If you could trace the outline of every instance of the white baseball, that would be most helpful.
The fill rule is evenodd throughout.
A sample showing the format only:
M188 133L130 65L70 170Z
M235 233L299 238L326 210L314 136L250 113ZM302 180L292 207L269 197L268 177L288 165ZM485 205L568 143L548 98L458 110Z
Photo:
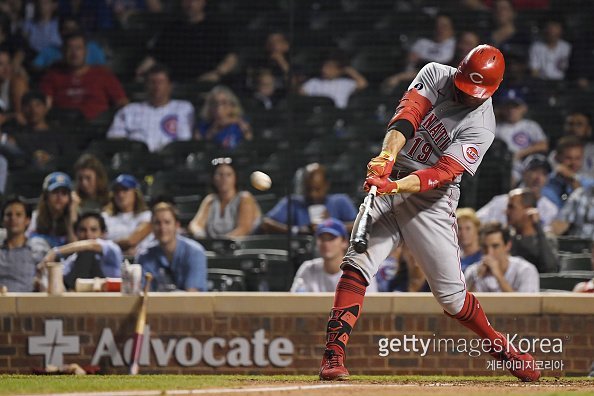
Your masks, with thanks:
M270 177L266 173L259 171L254 171L250 177L250 182L254 188L260 191L265 191L269 189L272 185L272 181Z

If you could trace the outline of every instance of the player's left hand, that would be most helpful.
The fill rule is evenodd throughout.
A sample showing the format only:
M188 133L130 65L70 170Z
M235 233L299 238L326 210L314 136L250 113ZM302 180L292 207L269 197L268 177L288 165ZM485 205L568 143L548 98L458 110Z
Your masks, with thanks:
M377 195L390 195L397 194L399 188L397 182L392 180L388 177L381 177L383 178L373 176L371 177L367 177L364 184L364 189L367 193L372 185L377 187Z

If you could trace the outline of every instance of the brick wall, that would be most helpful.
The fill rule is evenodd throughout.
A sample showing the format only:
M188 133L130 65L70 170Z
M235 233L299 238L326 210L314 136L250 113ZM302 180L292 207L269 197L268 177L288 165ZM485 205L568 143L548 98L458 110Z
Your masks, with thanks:
M154 296L149 299L148 323L152 340L146 343L148 354L143 355L149 365L141 365L142 373L280 373L311 374L316 373L322 349L327 312L332 300L330 295L298 297L287 294L254 297L241 295L195 296ZM67 343L62 337L78 337L78 353L62 355L64 363L90 364L103 337L103 350L105 355L110 347L108 333L112 335L116 352L125 360L125 344L134 331L137 298L113 296L73 296L45 299L21 295L13 297L13 303L0 296L0 372L29 373L32 367L43 367L45 354L32 355L29 344L34 336L42 349L54 354ZM506 371L487 369L487 357L470 358L467 353L453 351L431 352L421 358L420 352L391 352L385 357L379 357L378 343L381 338L399 338L415 336L427 340L448 338L470 340L475 335L441 313L431 296L416 294L410 298L405 295L369 298L349 344L348 366L352 374L466 374L501 375ZM553 302L547 297L535 295L514 300L495 296L480 297L494 327L503 332L515 333L529 340L537 338L561 339L563 352L559 353L535 353L535 359L563 362L563 369L545 370L547 376L586 375L594 358L594 299L580 296L576 299ZM288 347L280 338L286 338L293 346L293 353L281 353L283 362L291 361L286 368L274 365L268 353L272 342ZM126 365L114 366L113 358L105 356L96 361L104 373L127 373ZM233 367L228 353L233 350L235 358L252 365ZM257 334L267 339L256 352ZM189 366L185 367L179 362L178 356ZM52 331L47 328L49 322L53 322ZM51 332L60 327L59 333Z

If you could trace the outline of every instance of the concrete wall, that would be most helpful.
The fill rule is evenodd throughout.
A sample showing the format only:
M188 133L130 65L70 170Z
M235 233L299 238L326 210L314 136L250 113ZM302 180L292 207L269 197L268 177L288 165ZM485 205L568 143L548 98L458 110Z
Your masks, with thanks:
M323 347L326 318L332 303L332 294L297 295L285 293L150 293L147 320L151 338L144 340L141 373L291 373L312 374L316 372ZM42 294L10 294L0 297L0 372L26 373L47 363L98 364L106 373L125 373L140 298L109 293L89 294L70 293L55 297ZM469 357L473 334L445 315L430 294L422 293L373 294L366 297L362 316L349 343L348 366L353 374L471 374L500 375L507 372L489 365L490 356ZM504 333L516 334L523 348L529 348L543 365L545 375L586 375L594 358L594 296L569 294L477 294L494 327ZM379 356L379 342L386 342L385 357ZM423 357L421 338L429 347ZM390 351L388 341L393 340L394 351Z

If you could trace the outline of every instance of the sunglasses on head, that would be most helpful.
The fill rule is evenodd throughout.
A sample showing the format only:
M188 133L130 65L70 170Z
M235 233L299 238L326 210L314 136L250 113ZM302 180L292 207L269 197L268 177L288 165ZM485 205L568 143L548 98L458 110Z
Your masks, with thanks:
M215 166L223 164L230 164L232 163L232 159L229 157L219 157L221 158L216 158L211 161L212 165Z

